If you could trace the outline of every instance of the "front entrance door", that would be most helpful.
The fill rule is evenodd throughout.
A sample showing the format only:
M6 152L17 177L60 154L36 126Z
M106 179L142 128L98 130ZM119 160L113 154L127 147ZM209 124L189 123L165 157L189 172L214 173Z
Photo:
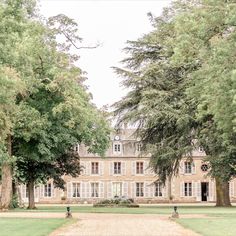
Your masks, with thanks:
M113 197L121 197L122 195L122 183L120 182L114 182L113 185Z
M207 201L208 200L209 192L209 183L207 182L202 182L201 185L201 195L202 201Z

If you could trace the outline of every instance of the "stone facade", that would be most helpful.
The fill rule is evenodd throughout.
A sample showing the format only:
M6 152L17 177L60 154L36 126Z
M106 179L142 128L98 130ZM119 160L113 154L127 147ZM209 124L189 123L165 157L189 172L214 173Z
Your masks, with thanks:
M207 176L207 170L208 166L202 160L205 155L204 151L199 148L192 153L193 159L193 163L184 157L180 165L179 175L168 180L164 187L158 182L158 178L149 167L149 155L143 155L140 150L141 146L140 142L134 136L134 130L130 129L125 129L111 136L111 142L104 158L88 153L86 146L81 145L76 147L75 151L79 153L81 162L83 169L81 175L77 178L73 178L69 176L63 176L66 183L66 190L64 191L53 187L53 180L49 181L46 185L41 185L35 188L35 198L36 202L45 203L93 203L104 199L108 199L117 196L121 197L132 198L139 203L156 203L179 202L215 202L215 181ZM235 187L235 181L231 181L229 184L231 200L236 200ZM25 186L21 185L22 200L27 201L27 195Z

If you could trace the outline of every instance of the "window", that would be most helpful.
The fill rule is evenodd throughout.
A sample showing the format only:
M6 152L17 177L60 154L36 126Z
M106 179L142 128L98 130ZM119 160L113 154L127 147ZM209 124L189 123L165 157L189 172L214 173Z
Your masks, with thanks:
M91 174L99 174L99 163L97 162L92 162L91 165Z
M114 174L121 174L121 162L114 162Z
M136 197L143 197L144 195L144 183L136 183Z
M136 143L136 151L139 152L140 152L142 147L141 143Z
M72 196L73 198L77 198L80 197L80 183L72 183Z
M76 144L74 148L75 153L79 153L79 144Z
M192 196L192 183L184 183L184 196Z
M204 152L204 150L202 146L199 147L199 152Z
M113 193L113 197L121 197L122 195L122 183L120 182L117 182L113 183L113 188L112 186Z
M193 173L192 172L192 163L188 161L184 162L184 173L189 174Z
M49 183L45 185L44 186L44 197L52 197L52 185L53 184Z
M121 153L121 144L119 143L115 143L113 147L114 154L115 153Z
M99 188L99 184L97 183L91 183L91 197L98 197L99 195L98 194Z
M162 184L158 182L156 182L155 185L155 197L162 197L163 196L162 191Z
M143 174L144 173L143 162L136 162L136 174Z
M202 164L201 166L201 170L204 172L208 171L209 168L207 164Z

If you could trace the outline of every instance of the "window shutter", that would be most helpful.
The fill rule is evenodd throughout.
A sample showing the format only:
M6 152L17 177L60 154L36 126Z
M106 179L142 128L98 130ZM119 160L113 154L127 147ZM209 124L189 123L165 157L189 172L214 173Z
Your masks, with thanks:
M144 161L144 174L147 175L149 174L149 165L148 161Z
M126 169L125 166L126 168L126 163L125 162L121 162L121 173L122 175L126 175Z
M234 182L229 182L229 193L230 197L233 197L234 195Z
M39 186L35 186L34 189L34 194L35 198L39 198Z
M40 197L43 198L44 196L44 185L42 184L40 184Z
M80 186L81 190L81 196L82 198L86 198L86 184L83 182L81 182L81 188Z
M213 181L209 181L209 201L213 201L214 199L214 182Z
M148 197L148 183L146 182L144 182L144 197Z
M104 166L102 161L100 161L99 164L99 175L104 175Z
M201 201L201 182L199 181L195 183L196 185L196 199L197 201Z
M52 190L51 188L52 196L52 197L56 197L56 193L57 189L55 188L53 182L51 185Z
M104 198L104 183L103 182L99 182L99 196L100 198Z
M167 196L167 184L163 185L162 186L162 194L163 198L166 198Z
M180 174L184 174L184 162L182 160L180 163L179 170Z
M85 162L82 162L81 160L80 164L80 168L81 172L80 171L81 175L85 175L86 173L86 169Z
M112 182L108 182L107 185L107 196L108 198L112 198Z
M136 197L136 193L135 182L132 182L131 185L131 195L134 199Z
M122 187L123 185L123 189L122 196L128 197L128 182L123 182Z
M136 173L136 162L134 160L132 163L132 175L135 175Z
M72 183L70 182L68 183L67 184L67 198L72 198L72 193L73 195L72 190Z
M86 184L86 194L87 198L91 198L91 184L92 183L88 182Z
M192 183L192 197L196 197L196 183L194 181L190 182Z
M192 167L192 174L196 174L196 167L194 161L191 163Z
M114 163L112 162L110 162L110 165L109 174L112 175L114 174Z
M91 173L91 162L87 162L86 165L86 175L90 175Z
M184 182L181 182L180 185L180 197L184 197Z
M23 198L25 199L26 197L26 185L21 185L22 197Z

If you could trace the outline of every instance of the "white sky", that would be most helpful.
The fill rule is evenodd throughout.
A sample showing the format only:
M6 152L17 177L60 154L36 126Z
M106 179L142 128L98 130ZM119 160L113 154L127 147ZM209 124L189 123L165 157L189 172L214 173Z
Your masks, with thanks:
M99 107L106 105L110 105L119 100L125 95L125 91L120 85L121 79L115 74L111 68L113 66L121 66L120 61L126 57L122 50L126 45L126 40L136 40L144 34L150 32L152 28L146 13L151 12L156 16L161 14L163 7L167 6L171 0L152 0L154 1L145 0L116 1L110 0L103 1L97 0L92 1L80 0L41 0L41 14L47 17L59 14L64 14L78 22L80 35L83 39L83 46L94 45L99 41L102 45L95 49L85 49L76 51L80 56L79 65L87 74L88 79L86 83L89 85L89 90L93 95L93 102Z

